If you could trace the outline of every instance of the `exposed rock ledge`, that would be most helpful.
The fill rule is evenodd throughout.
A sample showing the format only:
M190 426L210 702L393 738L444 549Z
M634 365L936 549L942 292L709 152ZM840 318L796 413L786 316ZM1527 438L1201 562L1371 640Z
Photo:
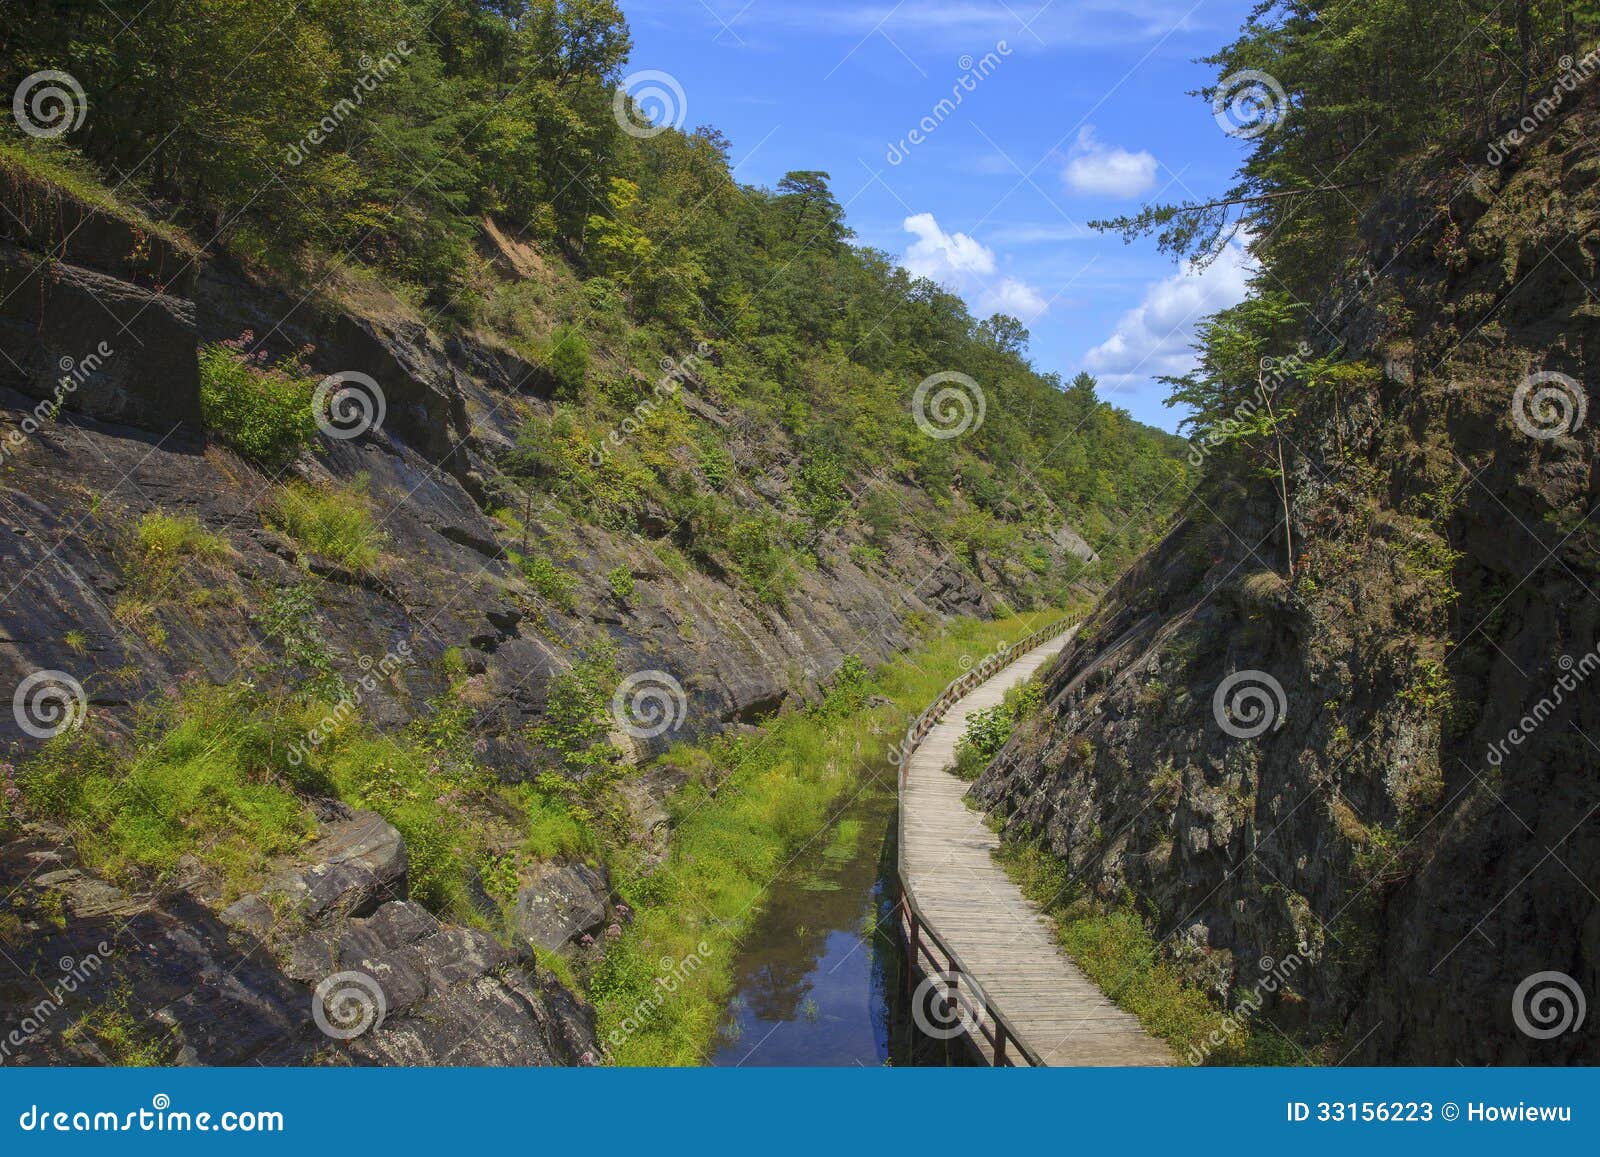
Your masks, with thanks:
M445 924L405 896L406 849L397 831L374 814L330 805L319 839L258 892L217 911L215 883L201 878L152 895L136 897L81 869L61 833L34 827L0 848L0 887L12 898L0 926L8 966L0 969L0 1050L9 1064L125 1064L132 1056L179 1064L571 1065L596 1062L593 1013L546 975L537 974L530 954L506 947L482 931ZM322 1012L337 1034L362 1026L360 1034L340 1040L319 1028L313 1013L316 987L326 984Z

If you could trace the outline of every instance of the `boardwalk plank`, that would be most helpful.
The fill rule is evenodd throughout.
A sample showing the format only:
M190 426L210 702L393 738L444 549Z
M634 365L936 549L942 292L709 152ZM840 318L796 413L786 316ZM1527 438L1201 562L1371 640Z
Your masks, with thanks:
M1166 1045L1146 1032L1135 1017L1113 1005L1057 946L1048 918L1014 886L993 858L999 839L965 803L966 785L947 771L970 714L997 705L1009 688L1029 678L1062 649L1070 633L1031 650L954 704L908 759L901 785L901 835L904 880L929 926L962 958L969 971L960 981L969 993L974 979L983 1001L1002 1010L1023 1043L1048 1065L1169 1065L1174 1059ZM985 1058L992 1060L992 1049L980 1032L972 1035Z

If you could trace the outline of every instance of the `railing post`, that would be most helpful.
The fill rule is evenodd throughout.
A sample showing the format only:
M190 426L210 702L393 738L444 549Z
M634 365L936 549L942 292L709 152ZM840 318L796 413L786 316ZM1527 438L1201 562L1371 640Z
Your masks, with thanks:
M995 1023L994 1056L994 1067L1004 1067L1006 1063L1006 1053L1007 1035L1004 1023L996 1018Z

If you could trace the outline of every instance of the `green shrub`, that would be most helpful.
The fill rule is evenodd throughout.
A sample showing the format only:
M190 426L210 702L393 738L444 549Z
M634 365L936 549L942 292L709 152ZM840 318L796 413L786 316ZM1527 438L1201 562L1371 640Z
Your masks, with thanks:
M845 485L845 471L832 452L819 451L807 454L795 480L795 490L812 525L819 528L831 525L849 508L849 495Z
M778 538L778 528L771 518L747 519L734 525L729 535L728 544L734 571L765 602L781 602L793 578L786 552Z
M560 757L563 771L575 778L582 778L596 771L615 766L620 754L608 739L614 721L610 712L610 703L617 677L615 653L603 646L590 656L582 659L549 681L544 715L533 731L536 741Z
M282 658L269 664L267 670L281 672L295 679L306 678L306 691L314 696L336 700L344 690L343 681L335 669L332 654L321 633L314 587L309 582L290 587L277 587L268 596L265 609L252 617L268 640L282 648Z
M199 352L201 414L205 425L249 459L268 469L280 469L313 444L317 431L312 401L315 383L297 372L265 367L241 349L248 340L248 334L236 342L206 345Z
M383 536L377 528L365 491L366 481L363 475L351 486L322 489L302 481L292 480L279 488L265 515L268 524L281 531L306 551L334 562L349 571L360 573L370 570L378 561Z
M544 556L525 556L509 550L506 554L537 592L567 613L576 611L576 580Z
M903 505L884 484L872 486L858 508L858 514L870 530L873 538L880 542L894 533L899 527L904 517Z
M991 708L969 714L967 729L956 747L956 763L952 769L958 777L970 781L978 777L1012 737L1017 724L1037 709L1043 698L1043 684L1033 680L1008 690L1002 702Z
M563 397L573 397L577 395L587 379L590 366L590 354L587 340L579 328L570 325L558 327L552 334L548 353L545 360L547 367L558 382Z
M635 591L635 580L630 568L624 564L611 569L607 575L608 584L614 595L620 600L626 601L631 598Z
M622 320L626 309L626 303L616 283L608 277L596 276L583 283L582 291L587 308L602 319L615 321Z
M878 547L867 543L859 543L851 546L849 553L850 558L859 566L864 568L883 563L886 557L885 551Z
M707 484L713 489L719 491L724 488L734 475L735 467L734 460L727 450L719 446L710 445L701 447L698 459L698 464Z

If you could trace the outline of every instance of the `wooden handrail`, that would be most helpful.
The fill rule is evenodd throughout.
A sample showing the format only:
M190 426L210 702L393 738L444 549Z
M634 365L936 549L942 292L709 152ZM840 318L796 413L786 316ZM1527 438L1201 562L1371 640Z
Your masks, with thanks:
M948 683L936 700L912 722L896 755L900 765L899 834L897 853L897 873L912 965L920 969L924 955L937 972L976 978L960 957L931 924L916 901L905 867L905 789L911 756L932 729L958 700L1021 657L1080 623L1084 615L1075 611L984 659L977 666ZM1043 1063L1019 1035L1014 1024L998 1006L985 997L982 1003L985 1018L994 1023L992 1028L981 1018L976 1026L992 1047L996 1065L1016 1066L1015 1052L1033 1067ZM945 956L942 968L930 944Z

